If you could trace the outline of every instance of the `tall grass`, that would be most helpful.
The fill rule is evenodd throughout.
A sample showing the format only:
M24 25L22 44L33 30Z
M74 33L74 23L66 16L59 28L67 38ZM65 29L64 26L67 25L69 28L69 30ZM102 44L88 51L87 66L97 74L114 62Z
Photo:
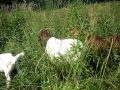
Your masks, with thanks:
M16 54L22 51L25 51L25 57L20 60L17 63L19 67L19 72L12 80L11 86L11 90L39 90L43 89L44 90L119 90L120 86L120 64L119 66L120 57L113 49L108 55L108 52L103 53L99 53L94 50L85 49L87 50L81 50L82 54L81 57L78 57L78 60L70 63L66 61L66 58L60 56L60 62L58 59L54 59L54 63L51 62L50 58L46 55L45 50L43 46L41 46L41 42L38 41L38 34L40 29L49 28L52 35L58 38L71 38L70 30L75 27L80 32L78 39L84 42L85 40L83 32L87 32L91 35L98 35L104 37L106 40L110 32L116 33L120 33L120 9L119 11L120 6L119 2L112 4L112 2L107 3L102 3L98 4L86 5L79 3L72 4L71 6L59 9L38 11L34 11L31 6L27 6L22 5L14 8L10 11L4 9L0 11L0 47L1 53L6 52L12 52ZM0 89L5 89L5 82L4 75L0 74Z

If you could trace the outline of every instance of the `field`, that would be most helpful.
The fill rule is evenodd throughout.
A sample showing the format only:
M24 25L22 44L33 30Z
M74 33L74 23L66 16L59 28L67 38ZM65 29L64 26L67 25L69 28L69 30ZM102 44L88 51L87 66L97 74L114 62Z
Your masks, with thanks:
M4 10L0 10L0 53L9 52L13 53L15 55L20 52L25 51L25 56L16 63L18 68L18 72L12 80L11 85L11 90L120 90L120 55L113 49L110 53L106 52L100 55L94 50L85 49L87 50L81 50L82 54L77 61L69 63L62 56L58 62L56 58L54 62L55 63L51 63L50 59L45 52L45 45L44 47L40 41L39 43L38 37L39 31L42 29L48 28L52 35L58 38L64 39L65 38L72 38L70 31L72 29L76 29L79 33L79 37L76 38L80 40L84 43L85 41L84 35L84 31L89 33L91 35L97 35L108 39L110 33L120 34L120 2L105 2L107 3L91 4L87 4L77 3L71 4L65 7L60 9L54 8L55 9L38 10L34 9L31 5L26 6L25 3L19 6L15 6L12 10L7 10L5 7ZM4 90L6 80L3 72L0 75L0 90ZM98 63L95 63L93 66L89 64L91 60Z

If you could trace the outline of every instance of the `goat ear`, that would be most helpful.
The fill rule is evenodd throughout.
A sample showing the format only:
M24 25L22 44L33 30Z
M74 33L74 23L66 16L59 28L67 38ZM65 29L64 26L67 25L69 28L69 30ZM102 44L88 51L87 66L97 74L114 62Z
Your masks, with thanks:
M70 32L73 37L77 37L79 34L78 30L76 28L72 28L70 31Z

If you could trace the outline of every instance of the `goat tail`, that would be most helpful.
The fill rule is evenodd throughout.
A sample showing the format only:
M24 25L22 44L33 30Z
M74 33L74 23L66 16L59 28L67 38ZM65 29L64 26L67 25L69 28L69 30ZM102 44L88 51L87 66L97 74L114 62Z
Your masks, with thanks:
M17 54L15 57L16 61L20 56L24 56L24 52L20 52L22 53Z

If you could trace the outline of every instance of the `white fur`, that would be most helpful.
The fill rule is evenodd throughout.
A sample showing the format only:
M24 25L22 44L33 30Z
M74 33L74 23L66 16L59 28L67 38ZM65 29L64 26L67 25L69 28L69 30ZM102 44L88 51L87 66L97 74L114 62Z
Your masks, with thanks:
M4 72L5 74L5 78L6 76L7 82L6 81L7 84L7 88L9 88L11 79L10 77L10 73L11 71L14 67L15 62L17 61L20 56L24 56L24 52L23 52L19 54L18 54L15 56L14 56L10 53L8 53L0 54L0 72Z
M54 37L52 37L47 41L46 50L45 49L46 52L50 57L52 59L55 57L59 57L61 55L65 55L65 54L70 52L68 51L71 51L73 45L77 45L79 43L81 49L83 46L83 44L79 41L76 39L65 39L61 40Z

